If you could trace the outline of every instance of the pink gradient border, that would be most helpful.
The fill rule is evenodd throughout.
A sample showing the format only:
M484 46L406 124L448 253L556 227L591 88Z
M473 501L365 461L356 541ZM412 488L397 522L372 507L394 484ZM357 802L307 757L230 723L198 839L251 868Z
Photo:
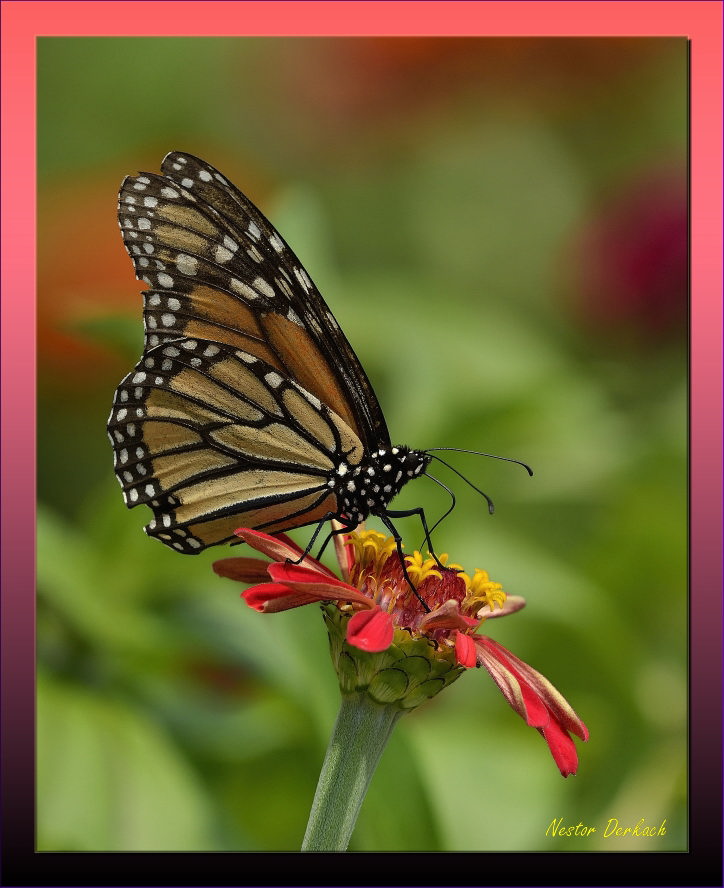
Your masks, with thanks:
M577 36L687 36L691 42L691 234L692 238L691 383L691 616L692 800L706 791L711 812L720 810L721 676L722 306L722 6L720 2L501 2L294 2L36 2L9 0L2 3L2 465L2 575L3 787L16 812L33 803L26 798L32 784L34 711L35 347L35 40L39 36L404 35ZM14 843L5 817L6 845ZM692 842L698 840L692 819Z

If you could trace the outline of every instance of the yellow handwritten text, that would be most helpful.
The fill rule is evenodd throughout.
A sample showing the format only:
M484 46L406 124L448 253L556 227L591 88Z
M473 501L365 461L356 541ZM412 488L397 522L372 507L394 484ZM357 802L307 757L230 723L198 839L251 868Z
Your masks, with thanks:
M665 818L659 826L649 826L645 825L645 818L641 818L634 826L628 826L624 827L620 826L618 818L610 818L604 831L603 837L608 838L612 837L621 838L629 836L632 837L643 837L662 836L666 834L666 820Z
M565 837L576 836L588 836L596 832L596 827L587 826L580 822L576 826L564 824L564 820L562 817L552 821L548 827L545 834L554 837L561 836Z

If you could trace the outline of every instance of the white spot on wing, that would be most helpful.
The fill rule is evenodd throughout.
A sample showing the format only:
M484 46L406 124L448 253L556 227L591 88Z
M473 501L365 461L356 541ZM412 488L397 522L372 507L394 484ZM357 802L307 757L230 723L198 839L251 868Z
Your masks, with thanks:
M195 258L186 254L178 254L175 261L176 266L181 273L188 275L196 275L198 268L198 260Z
M221 264L225 263L229 261L233 258L233 254L231 251L220 245L216 247L214 256L216 261Z
M275 292L269 283L261 277L257 277L253 282L253 287L269 299L273 299L276 295Z
M306 273L303 268L294 267L294 273L305 292L305 293L309 294L311 287L311 281Z
M239 294L249 299L255 300L259 298L259 294L246 284L234 278L230 278L230 288Z

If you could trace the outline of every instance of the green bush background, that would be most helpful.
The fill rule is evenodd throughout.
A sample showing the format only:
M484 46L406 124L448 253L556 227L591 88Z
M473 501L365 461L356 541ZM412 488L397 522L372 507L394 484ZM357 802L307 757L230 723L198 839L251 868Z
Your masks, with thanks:
M686 183L686 44L684 40L447 40L48 38L39 40L38 848L45 850L293 850L299 847L338 697L320 613L312 607L272 616L255 614L239 600L239 587L211 573L220 550L182 558L141 533L147 517L123 508L104 427L116 385L140 355L140 293L115 225L115 193L124 174L155 169L171 148L209 159L259 204L299 254L341 323L374 383L394 440L421 448L437 445L479 449L526 460L536 469L532 480L514 465L461 454L450 459L497 502L492 519L480 498L444 469L436 473L458 493L458 507L436 533L436 547L470 570L478 566L529 603L521 614L486 626L490 634L554 681L592 732L575 778L561 779L542 740L511 711L485 672L475 670L399 724L375 776L350 847L361 850L680 850L686 848L686 290L674 282L673 309L653 283L638 306L624 303L607 318L597 265L583 236L631 197L643 219L657 225L658 183ZM668 831L655 841L602 839L609 817L631 826L641 818ZM448 507L444 493L423 479L401 493L399 507L423 504L431 517ZM558 817L599 827L593 839L550 839L545 830ZM618 247L647 232L645 222L613 239L605 265L616 277ZM404 525L409 550L418 546L419 528ZM666 259L653 254L647 272Z

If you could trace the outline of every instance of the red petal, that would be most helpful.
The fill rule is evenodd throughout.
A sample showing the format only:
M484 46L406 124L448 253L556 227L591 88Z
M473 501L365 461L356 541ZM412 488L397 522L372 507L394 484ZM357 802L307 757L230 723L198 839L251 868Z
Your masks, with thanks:
M588 730L559 692L541 675L490 638L477 636L474 641L478 647L478 660L488 671L511 706L525 719L528 724L537 728L547 743L561 774L565 777L576 773L579 764L575 745L568 732L575 733L584 740L588 740Z
M314 595L316 600L339 600L359 603L370 609L374 606L372 600L355 588L331 575L324 575L313 569L301 566L286 564L270 564L268 571L273 580L286 585L300 592Z
M289 561L296 562L303 553L302 549L285 534L271 535L247 528L240 528L233 532L253 548L277 562L284 563ZM319 562L307 555L301 563L322 573L326 576L334 576L331 571Z
M485 647L488 651L534 693L544 704L554 719L560 723L565 730L587 741L589 736L587 728L564 697L545 677L491 638L479 636L479 644Z
M347 626L346 640L351 645L368 652L379 652L388 648L392 642L394 634L394 630L391 617L388 613L376 606L369 610L359 611L351 617Z
M233 557L218 560L212 563L212 568L217 575L237 581L249 583L262 581L268 578L267 570L269 562L254 558L238 557Z
M524 680L515 670L511 669L506 659L501 656L497 650L489 645L490 639L484 636L474 636L473 640L478 647L478 660L486 669L491 676L511 707L525 720L528 725L539 728L547 726L550 716L549 711Z
M552 719L547 727L539 730L546 741L557 765L563 777L576 774L578 766L578 757L574 742L566 731L561 727L559 723Z
M266 583L251 587L244 591L241 596L249 606L261 612L268 613L282 611L318 601L318 598L306 594L302 594L284 585L275 583Z
M461 632L455 632L455 650L458 663L466 668L473 668L476 664L476 654L475 643L471 637Z

